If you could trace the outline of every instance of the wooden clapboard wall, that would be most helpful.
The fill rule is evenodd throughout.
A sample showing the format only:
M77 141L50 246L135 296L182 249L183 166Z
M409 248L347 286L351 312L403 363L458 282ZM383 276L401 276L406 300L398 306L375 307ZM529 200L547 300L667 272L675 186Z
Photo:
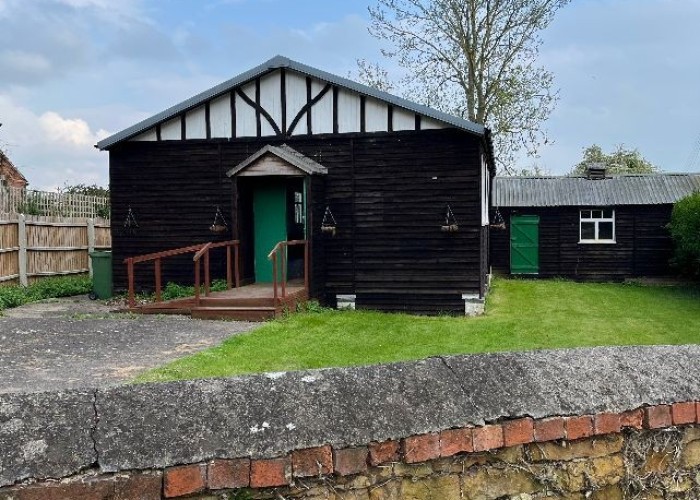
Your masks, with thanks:
M278 69L230 91L149 129L130 140L141 142L283 136L383 132L438 129L447 127L443 123L391 104L287 69Z
M491 229L491 263L495 271L510 273L510 214L535 215L540 216L539 233L539 247L540 277L560 276L578 279L603 280L620 280L631 277L668 275L672 273L669 263L672 255L673 245L667 225L670 221L672 205L628 205L614 207L616 244L579 244L580 207L516 208L499 208L507 224L506 229Z
M331 303L337 294L357 293L358 306L419 312L464 311L463 293L479 294L483 285L487 244L481 222L480 196L482 141L477 135L455 129L336 134L198 141L126 141L110 149L110 183L112 199L114 270L116 288L125 287L124 257L231 237L246 238L245 221L237 221L237 208L248 194L241 179L232 181L224 173L266 145L286 144L328 168L328 175L311 177L308 224L312 231L313 295ZM191 258L164 262L165 279L185 282L193 280ZM232 231L214 236L209 231L217 204L227 216ZM336 236L321 235L320 226L326 207L330 207L338 224ZM440 230L449 204L460 226L458 233L445 233ZM127 235L121 226L130 206L140 227ZM141 286L150 287L153 273L150 268L138 273ZM245 267L242 274L251 274Z

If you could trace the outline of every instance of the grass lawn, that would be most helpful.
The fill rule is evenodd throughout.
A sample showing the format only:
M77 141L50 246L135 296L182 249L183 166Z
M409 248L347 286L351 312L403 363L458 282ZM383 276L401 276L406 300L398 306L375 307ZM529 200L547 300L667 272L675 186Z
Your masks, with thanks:
M227 376L252 372L280 371L337 366L362 365L423 358L434 355L609 345L677 344L700 343L700 289L616 284L584 284L565 281L498 280L494 281L487 303L487 314L477 318L453 317L423 317L362 311L328 311L299 314L266 324L252 332L234 337L218 346L146 373L137 381L147 381Z

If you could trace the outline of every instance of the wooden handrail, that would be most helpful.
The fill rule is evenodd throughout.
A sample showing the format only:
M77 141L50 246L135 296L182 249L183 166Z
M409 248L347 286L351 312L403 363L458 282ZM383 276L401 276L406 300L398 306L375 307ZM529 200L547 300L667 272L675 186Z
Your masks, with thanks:
M226 247L227 283L227 288L231 289L235 282L236 287L240 287L239 260L239 239L216 243L210 242L127 258L123 261L127 265L128 283L128 303L131 308L135 308L135 272L134 265L143 262L154 261L155 283L156 288L155 293L157 302L161 302L162 274L161 260L165 258L195 252L193 259L195 270L195 300L199 302L201 276L200 261L204 256L205 276L205 292L207 296L210 292L210 282L209 253L211 249L216 248ZM231 255L231 247L234 247L234 259ZM233 270L231 269L233 259Z
M307 240L290 240L288 241L281 241L276 244L268 255L268 259L272 261L273 271L273 297L276 304L279 300L278 285L278 267L280 268L282 273L281 288L282 299L286 298L287 268L287 254L286 249L291 246L295 246L304 245L304 288L308 293L309 285L309 248ZM278 266L278 254L280 255L280 265ZM280 254L282 249L286 250Z

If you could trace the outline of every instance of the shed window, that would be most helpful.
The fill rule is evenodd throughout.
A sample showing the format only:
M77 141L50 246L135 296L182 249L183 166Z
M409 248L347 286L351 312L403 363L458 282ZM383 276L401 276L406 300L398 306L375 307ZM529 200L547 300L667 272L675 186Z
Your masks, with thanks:
M612 209L586 209L580 211L580 243L615 243L615 211Z

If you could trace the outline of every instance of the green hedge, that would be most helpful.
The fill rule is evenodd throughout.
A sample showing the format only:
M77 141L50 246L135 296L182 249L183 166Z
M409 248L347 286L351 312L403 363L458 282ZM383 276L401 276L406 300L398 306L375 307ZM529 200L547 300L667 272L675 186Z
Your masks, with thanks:
M15 285L0 286L0 310L16 307L31 302L51 298L79 295L89 293L92 289L92 283L89 276L64 276L58 277L44 278L37 281L26 287Z
M689 196L678 201L674 206L671 219L670 228L671 234L674 241L674 253L672 264L679 272L700 279L700 191Z

